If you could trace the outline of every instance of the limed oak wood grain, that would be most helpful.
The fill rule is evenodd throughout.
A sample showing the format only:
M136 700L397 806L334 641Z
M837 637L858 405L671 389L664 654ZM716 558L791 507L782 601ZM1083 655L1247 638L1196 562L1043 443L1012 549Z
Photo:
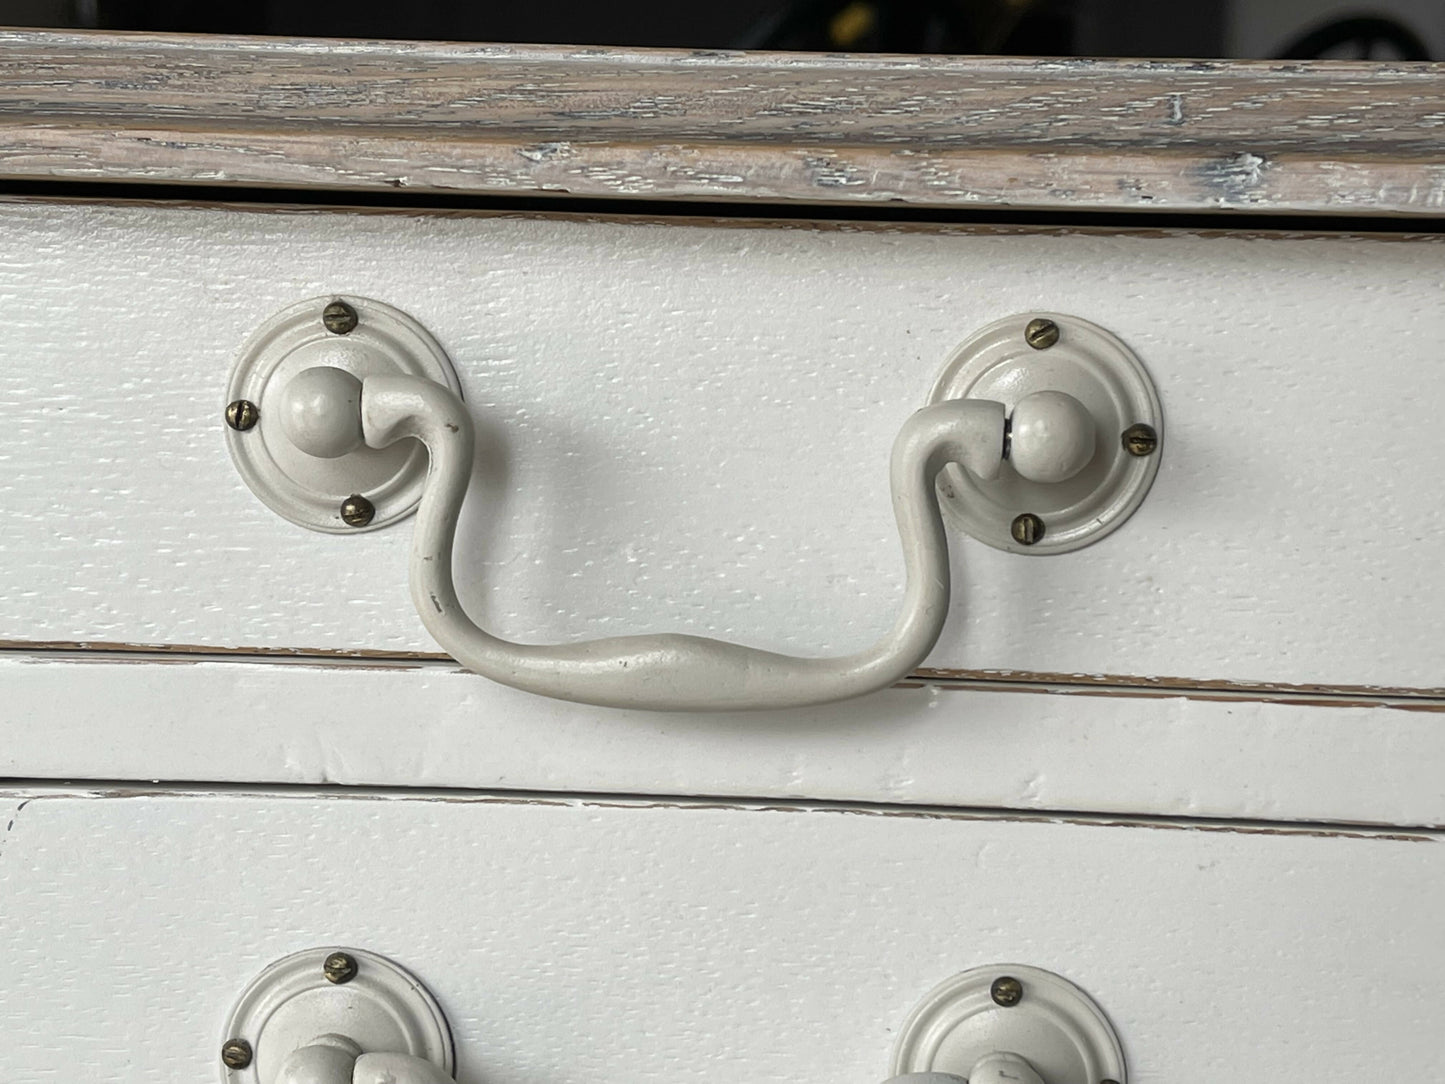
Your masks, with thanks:
M11 31L0 35L0 177L464 193L1063 209L1437 214L1445 203L1445 66L1416 64L1051 60L659 51Z

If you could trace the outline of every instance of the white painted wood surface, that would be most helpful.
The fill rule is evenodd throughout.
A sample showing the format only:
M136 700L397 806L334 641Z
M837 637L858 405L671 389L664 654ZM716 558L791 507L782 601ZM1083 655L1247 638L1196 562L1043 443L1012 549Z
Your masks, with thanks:
M1271 820L1445 826L1445 703L1315 696L1285 700L1202 691L1184 695L979 683L898 689L817 710L738 715L625 713L545 700L480 681L448 664L311 663L0 655L0 777L349 785L782 798Z
M440 999L457 1033L460 1084L788 1084L880 1081L897 1027L934 983L973 965L1021 961L1062 972L1093 994L1121 1031L1134 1084L1431 1080L1445 1073L1437 1010L1445 994L1445 944L1435 907L1445 863L1439 837L1253 831L1217 826L1139 826L793 809L228 794L7 796L0 860L7 921L0 925L0 973L6 1040L0 1047L0 1074L10 1081L117 1080L146 1084L215 1080L221 1023L239 989L270 959L310 945L355 945L386 953L414 970Z
M0 213L5 340L0 345L0 630L7 641L115 642L316 651L432 649L405 599L406 529L357 538L312 536L271 515L240 483L225 451L220 418L226 375L247 332L276 309L308 296L342 290L383 298L422 319L454 356L488 454L464 515L457 572L465 603L502 635L539 641L670 628L792 652L845 652L872 640L887 626L900 595L900 561L888 506L885 457L900 421L922 401L947 352L981 323L1034 307L1070 311L1111 328L1138 351L1158 381L1166 412L1165 460L1153 493L1131 524L1095 548L1045 560L1001 554L956 538L954 610L933 667L1440 688L1445 445L1441 440L1444 247L1435 241L703 224L431 215L237 212L210 209L9 203Z

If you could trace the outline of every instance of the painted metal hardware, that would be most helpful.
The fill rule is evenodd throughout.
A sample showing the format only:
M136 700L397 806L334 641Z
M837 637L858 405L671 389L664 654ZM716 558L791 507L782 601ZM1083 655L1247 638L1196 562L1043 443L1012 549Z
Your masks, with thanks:
M1085 992L1056 974L1034 967L1013 964L975 968L951 978L929 993L908 1017L895 1046L889 1084L1126 1084L1126 1066L1120 1042L1107 1016Z
M275 512L303 527L333 533L355 533L382 528L411 514L420 501L427 468L427 453L413 442L379 450L362 445L356 414L363 380L382 374L407 374L438 382L459 395L461 389L452 365L436 340L410 316L384 303L368 299L327 297L298 303L271 317L250 337L232 371L227 393L227 441L238 471L256 495ZM344 452L311 444L314 454L301 451L302 443L329 424L347 444ZM350 432L337 413L353 420ZM346 508L353 499L367 503Z
M667 710L742 710L796 707L851 698L886 687L915 670L936 643L948 613L950 573L943 515L988 544L1020 552L1063 552L1112 532L1138 505L1157 471L1158 456L1134 456L1120 441L1098 439L1099 432L1120 433L1129 421L1158 431L1160 411L1153 387L1138 360L1109 332L1069 316L1013 317L986 327L954 352L927 405L903 422L891 456L891 489L907 576L903 605L892 629L876 644L856 654L833 658L794 657L696 636L657 633L559 645L516 644L492 635L471 621L458 602L451 570L455 530L473 461L473 426L451 366L435 340L410 317L378 301L351 297L302 302L273 318L252 338L232 375L227 401L256 403L260 421L249 431L226 430L239 471L264 502L294 522L323 531L367 530L396 521L419 505L410 566L412 601L430 634L463 665L494 680L541 695L610 707Z
M317 948L293 954L268 966L246 987L229 1017L221 1055L223 1084L453 1084L454 1056L449 1024L434 998L414 976L384 957L358 949L330 950ZM1057 975L1032 967L1010 965L971 969L947 981L926 996L904 1024L895 1047L889 1084L1126 1084L1122 1049L1107 1017L1085 993Z
M453 1043L447 1019L433 997L415 977L387 958L359 949L332 950L317 947L283 958L265 969L244 989L227 1022L221 1056L221 1081L230 1084L451 1084L454 1067Z
M967 1077L949 1073L912 1073L892 1078L884 1084L1048 1084L1025 1058L1010 1053L990 1053L974 1064Z
M981 398L1002 401L1011 418L1011 469L989 480L947 465L940 480L941 503L949 524L998 549L1035 556L1069 552L1101 540L1122 525L1143 502L1159 470L1163 413L1152 380L1135 354L1112 333L1080 317L1053 313L1009 316L980 329L954 350L929 396L932 403L962 398ZM1088 425L1098 445L1083 469L1070 474L1048 469L1050 457L1084 437L1071 427ZM1021 454L1044 461L1034 470ZM1041 322L1053 330L1040 337ZM1084 411L1065 405L1061 395Z

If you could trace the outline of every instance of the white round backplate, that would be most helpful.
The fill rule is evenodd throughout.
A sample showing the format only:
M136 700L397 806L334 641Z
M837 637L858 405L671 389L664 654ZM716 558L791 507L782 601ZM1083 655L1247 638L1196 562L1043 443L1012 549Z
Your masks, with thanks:
M954 526L997 549L1040 556L1071 551L1098 541L1120 526L1142 502L1157 474L1163 443L1162 411L1152 380L1136 356L1115 335L1081 318L1057 313L1027 313L1002 319L976 332L951 355L933 389L929 403L966 397L1002 401L1010 414L1021 399L1035 392L1055 389L1082 401L1097 425L1095 457L1078 475L1060 483L1039 483L1022 478L1006 460L998 478L984 482L952 463L939 476L940 505ZM1124 449L1123 433L1136 423L1150 426L1158 441L1152 454L1136 456ZM1024 338L1030 320L1051 319L1060 330L1057 342L1044 350L1033 349ZM1029 546L1016 541L1010 529L1016 517L1027 512L1041 518L1043 536Z
M441 383L460 395L460 383L443 349L425 328L405 313L380 301L348 295L328 295L291 305L258 328L244 346L230 376L226 404L244 400L258 408L259 422L243 432L224 424L229 448L239 473L257 496L275 512L304 527L335 534L382 528L410 514L418 504L427 469L426 451L415 440L404 440L383 449L363 447L334 459L317 458L293 446L279 420L281 393L291 379L308 368L334 365L361 379L384 373L422 376ZM336 300L351 306L358 318L354 329L344 334L331 333L323 323L323 310ZM341 517L341 503L354 494L367 498L376 510L369 524L359 527L347 525Z
M364 950L316 948L296 953L271 964L245 989L227 1021L223 1041L245 1040L252 1050L251 1064L235 1070L221 1065L222 1084L271 1084L286 1057L328 1033L348 1037L365 1053L395 1052L421 1057L454 1074L452 1034L441 1008L420 981L392 961ZM322 966L329 955L340 950L356 960L356 977L337 985L327 980Z
M1109 1020L1087 994L1056 974L1029 966L1008 964L977 968L955 976L932 991L913 1012L901 1030L892 1061L891 1075L930 1072L948 1073L967 1078L980 1059L990 1053L1009 1052L1025 1058L1048 1084L1127 1084L1123 1052ZM991 993L994 981L1007 975L1022 984L1022 998L1009 1008L996 1004Z

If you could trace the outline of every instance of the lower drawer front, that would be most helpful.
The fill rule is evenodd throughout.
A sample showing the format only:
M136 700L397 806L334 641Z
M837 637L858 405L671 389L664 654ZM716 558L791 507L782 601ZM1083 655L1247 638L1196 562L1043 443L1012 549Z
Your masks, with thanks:
M1386 836L1168 824L1119 824L811 808L766 808L422 797L50 791L6 796L0 847L0 974L7 1041L0 1045L0 1075L9 1080L218 1080L222 1022L242 986L271 959L310 945L348 944L380 951L411 967L435 992L455 1028L463 1084L746 1082L872 1084L886 1075L891 1042L912 1006L941 979L975 965L1010 961L1057 970L1090 991L1119 1027L1135 1082L1316 1084L1323 1080L1438 1079L1445 1064L1435 1024L1445 993L1445 938L1427 904L1445 882L1445 854L1432 834Z

